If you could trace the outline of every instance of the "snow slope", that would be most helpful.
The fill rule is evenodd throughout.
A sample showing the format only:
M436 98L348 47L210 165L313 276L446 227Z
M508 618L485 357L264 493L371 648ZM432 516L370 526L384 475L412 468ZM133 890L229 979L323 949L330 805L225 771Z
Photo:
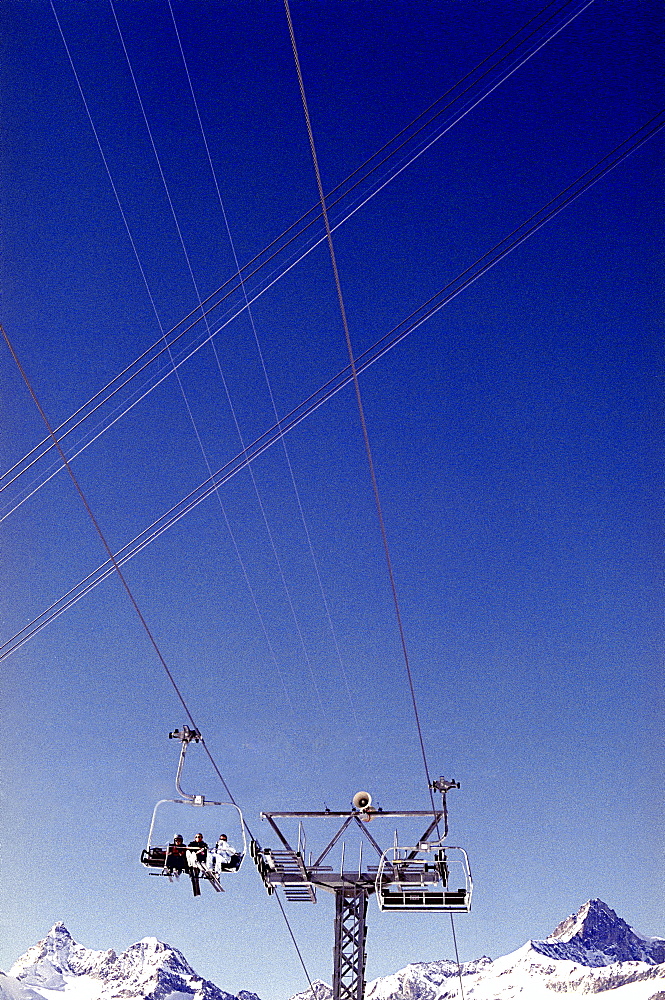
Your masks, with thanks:
M460 972L465 1000L552 1000L555 995L603 994L603 1000L665 1000L665 939L640 937L600 899L586 902L577 913L566 918L544 941L530 940L518 950L494 961L486 956L460 966L449 960L417 963L367 984L364 1000L451 1000L460 996ZM260 1000L255 994L241 991L237 998L198 976L179 951L148 936L118 955L113 951L93 951L75 942L62 922L53 926L44 940L29 949L13 966L8 976L0 973L0 1000ZM331 1000L332 992L327 984L318 982L292 1000Z

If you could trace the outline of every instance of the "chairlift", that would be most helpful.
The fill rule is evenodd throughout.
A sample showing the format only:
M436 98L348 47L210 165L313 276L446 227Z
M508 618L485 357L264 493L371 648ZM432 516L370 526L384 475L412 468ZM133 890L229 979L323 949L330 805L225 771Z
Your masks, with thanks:
M166 876L171 881L177 880L181 874L189 875L195 896L200 894L200 878L208 881L216 892L224 891L220 880L223 876L237 874L247 852L246 830L241 810L235 803L206 799L203 795L186 793L181 788L180 779L186 751L190 742L200 742L200 733L185 726L181 732L176 730L168 736L181 740L181 749L175 782L179 798L169 798L158 801L153 810L146 847L141 854L141 862L151 875ZM225 851L216 852L215 848L220 832L231 828L231 844L238 835L242 841L234 849L229 845ZM173 834L173 829L186 829L195 825L203 834L201 839L203 846L198 848L196 838ZM192 813L192 809L199 810L196 816Z
M377 902L380 910L390 910L420 912L470 912L473 886L467 852L462 847L443 846L439 843L421 843L414 847L393 847L383 852L378 867L375 884Z

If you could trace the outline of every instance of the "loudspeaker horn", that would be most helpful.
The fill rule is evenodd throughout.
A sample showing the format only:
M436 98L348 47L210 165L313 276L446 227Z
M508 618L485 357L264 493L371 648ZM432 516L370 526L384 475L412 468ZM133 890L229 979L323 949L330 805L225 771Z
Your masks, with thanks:
M372 799L371 795L365 791L359 791L354 796L352 802L353 807L359 810L364 811L368 810L371 805Z

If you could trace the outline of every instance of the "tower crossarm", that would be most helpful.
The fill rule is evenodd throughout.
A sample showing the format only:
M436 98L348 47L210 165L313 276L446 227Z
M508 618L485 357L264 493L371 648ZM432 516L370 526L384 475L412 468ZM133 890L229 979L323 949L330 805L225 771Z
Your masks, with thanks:
M318 811L261 812L261 818L270 821L271 819L288 818L296 819L315 818L323 819L328 818L341 818L359 816L362 810L354 810L334 811L330 810ZM443 810L437 810L433 813L431 808L426 810L398 811L379 808L371 810L372 819L389 818L402 818L435 817L434 826L443 816Z

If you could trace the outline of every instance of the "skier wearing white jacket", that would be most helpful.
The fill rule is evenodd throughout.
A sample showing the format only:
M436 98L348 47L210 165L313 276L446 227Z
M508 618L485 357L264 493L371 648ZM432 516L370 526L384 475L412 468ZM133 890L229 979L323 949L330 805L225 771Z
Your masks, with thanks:
M220 834L218 839L212 852L212 859L211 868L217 872L230 870L238 867L239 860L240 856L236 850L229 842L226 834Z

